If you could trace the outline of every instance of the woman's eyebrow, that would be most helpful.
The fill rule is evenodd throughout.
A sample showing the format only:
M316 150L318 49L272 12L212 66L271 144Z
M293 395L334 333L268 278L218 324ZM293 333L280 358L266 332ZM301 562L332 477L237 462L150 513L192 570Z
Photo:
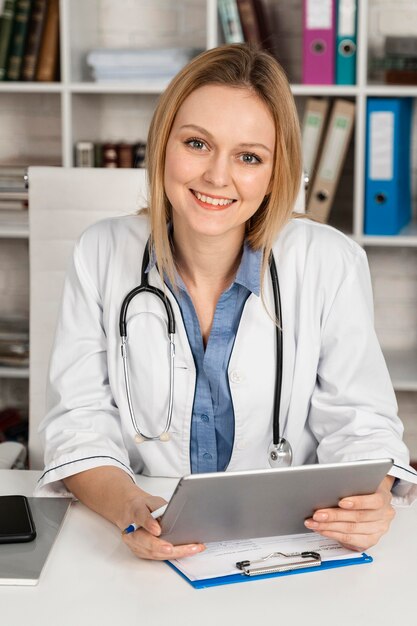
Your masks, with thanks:
M192 129L197 131L207 136L211 139L213 139L213 135L206 129L200 126L192 124L181 125L180 130L185 129ZM272 150L265 145L261 143L251 143L244 142L237 145L241 148L251 148L249 149L258 148L262 148L268 152L272 154Z

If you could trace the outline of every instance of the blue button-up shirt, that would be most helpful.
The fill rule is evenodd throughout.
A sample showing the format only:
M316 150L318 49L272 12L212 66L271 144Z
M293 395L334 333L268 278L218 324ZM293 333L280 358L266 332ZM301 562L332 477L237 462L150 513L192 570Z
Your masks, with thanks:
M245 303L251 292L260 296L260 276L262 260L262 251L254 251L245 242L241 261L234 282L221 295L217 304L209 337L205 349L198 319L194 306L184 283L179 275L176 276L178 291L178 299L196 368L196 384L191 426L190 463L192 473L223 471L228 465L232 452L234 437L234 412L228 378L228 366L237 331ZM149 271L155 262L154 258L149 265Z

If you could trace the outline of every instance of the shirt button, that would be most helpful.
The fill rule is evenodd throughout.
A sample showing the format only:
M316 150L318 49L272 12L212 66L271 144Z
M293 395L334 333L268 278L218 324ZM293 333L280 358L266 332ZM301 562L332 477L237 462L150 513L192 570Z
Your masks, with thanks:
M245 440L241 440L236 444L237 449L242 450L244 450L245 449L247 445L247 441Z
M230 378L231 382L235 383L239 383L243 381L244 379L244 374L239 370L233 370L230 375Z
M206 452L206 453L203 454L203 459L207 460L211 460L212 459L212 455L211 454Z
M201 417L201 421L206 423L209 422L209 418L208 415L204 414L202 414Z

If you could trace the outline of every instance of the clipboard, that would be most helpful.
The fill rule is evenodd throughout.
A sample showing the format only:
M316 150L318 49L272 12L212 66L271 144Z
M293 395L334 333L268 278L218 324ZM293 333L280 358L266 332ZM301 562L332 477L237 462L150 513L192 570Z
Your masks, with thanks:
M321 571L354 565L359 565L373 562L373 558L366 553L362 553L362 555L356 558L350 558L331 561L321 561L319 565L307 561L304 567L299 566L291 568L290 566L280 571L274 571L271 565L271 571L265 571L261 573L253 575L248 575L243 572L241 573L204 579L192 580L184 573L180 570L170 561L165 562L195 589L200 589L232 584L248 582L297 574Z

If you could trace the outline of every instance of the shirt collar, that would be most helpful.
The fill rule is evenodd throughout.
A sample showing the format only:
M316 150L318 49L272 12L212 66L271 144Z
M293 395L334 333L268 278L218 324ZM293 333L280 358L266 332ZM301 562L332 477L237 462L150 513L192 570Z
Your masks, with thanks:
M241 285L257 296L260 297L260 280L262 260L262 250L253 250L245 239L241 261L235 277L234 283ZM154 248L152 248L149 263L145 273L150 272L156 264L156 257ZM181 289L185 288L181 278L178 274L176 277L178 287Z

